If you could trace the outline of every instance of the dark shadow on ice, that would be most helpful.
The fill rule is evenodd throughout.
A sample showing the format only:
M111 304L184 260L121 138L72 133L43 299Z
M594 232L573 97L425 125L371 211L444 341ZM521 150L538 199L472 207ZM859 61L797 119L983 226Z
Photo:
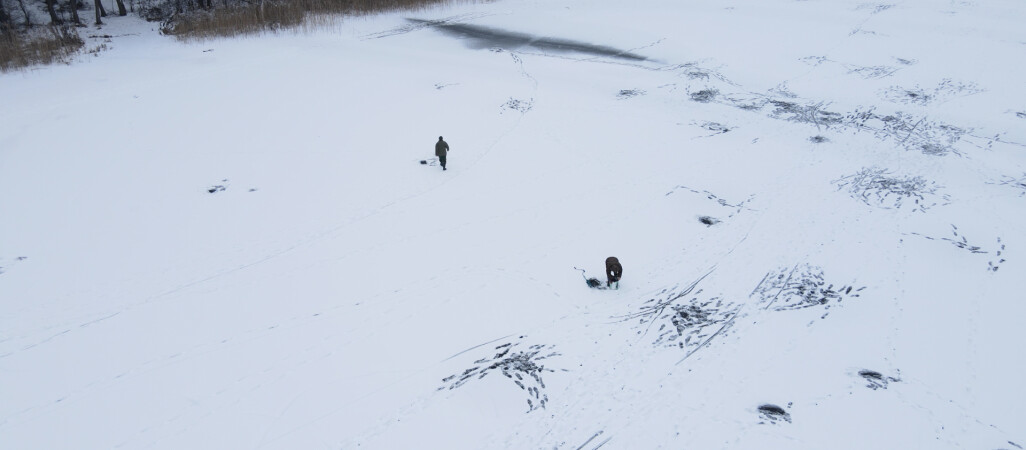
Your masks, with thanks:
M435 28L446 34L465 40L470 47L479 49L490 48L500 48L511 51L526 47L532 47L540 50L567 53L576 53L625 59L636 61L644 61L648 58L624 50L565 39L540 37L488 27L441 21L431 21L409 18L405 20L421 26Z

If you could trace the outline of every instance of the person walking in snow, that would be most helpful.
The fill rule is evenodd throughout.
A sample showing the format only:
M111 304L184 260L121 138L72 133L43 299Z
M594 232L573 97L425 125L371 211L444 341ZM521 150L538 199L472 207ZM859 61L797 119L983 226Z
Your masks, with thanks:
M449 149L448 144L444 141L442 136L439 136L438 141L435 146L435 153L438 158L443 170L446 170L446 156Z
M622 267L620 263L616 257L611 256L607 258L605 262L606 266L607 282L607 287L610 287L612 283L616 282L618 287L618 282L622 275Z

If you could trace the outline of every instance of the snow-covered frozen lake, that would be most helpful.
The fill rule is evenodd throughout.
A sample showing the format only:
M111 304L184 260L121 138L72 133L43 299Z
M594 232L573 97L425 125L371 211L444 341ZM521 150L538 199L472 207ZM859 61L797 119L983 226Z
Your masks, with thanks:
M345 20L331 30L179 44L138 19L111 17L103 30L89 30L88 49L106 42L107 50L59 65L0 75L0 447L14 449L187 448L191 449L420 448L454 449L841 448L1021 449L1026 442L1026 389L1022 388L1026 259L1026 8L1020 1L643 0L507 0ZM601 278L607 256L617 256L625 269L619 290L589 289L581 276ZM444 173L432 155L439 135L452 147Z

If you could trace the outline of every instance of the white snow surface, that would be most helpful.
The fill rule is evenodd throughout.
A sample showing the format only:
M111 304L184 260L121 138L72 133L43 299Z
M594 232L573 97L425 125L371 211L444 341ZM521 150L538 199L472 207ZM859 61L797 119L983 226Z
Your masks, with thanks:
M110 17L102 30L86 29L87 48L108 47L73 62L0 75L0 447L7 449L289 449L326 448L549 449L736 448L1021 449L1026 441L1026 393L1022 386L1026 264L1026 7L1018 0L864 2L764 0L506 0L346 19L332 29L184 43L163 36L139 19ZM614 254L625 267L619 290L589 289L576 266L604 282L604 259ZM615 48L613 55L544 45L554 39ZM452 146L446 172L434 163L433 148L439 134ZM520 33L521 41L490 42L481 30Z

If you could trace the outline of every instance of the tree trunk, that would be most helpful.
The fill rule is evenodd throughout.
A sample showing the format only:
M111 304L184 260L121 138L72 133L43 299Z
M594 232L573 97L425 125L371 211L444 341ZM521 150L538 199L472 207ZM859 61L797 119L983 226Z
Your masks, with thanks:
M9 32L12 28L11 17L7 12L6 7L3 3L3 0L0 0L0 34L5 34Z
M116 2L118 10L118 15L121 16L125 16L127 15L127 11L124 3L123 0L116 0Z
M81 25L81 21L78 12L78 0L70 0L69 5L70 11L71 9L72 19L73 23L77 25Z
M99 8L100 13L102 17L107 17L107 13L104 7L103 6L101 1L97 0L96 4Z
M33 26L31 22L31 17L24 3L24 0L18 0L19 5L20 9L23 14L24 18L24 24L26 28Z
M95 22L96 26L102 25L101 16L102 5L100 0L94 0ZM102 16L105 16L105 12L103 15Z
M51 19L51 24L58 25L62 23L62 20L58 17L54 8L54 0L46 0L46 7Z

